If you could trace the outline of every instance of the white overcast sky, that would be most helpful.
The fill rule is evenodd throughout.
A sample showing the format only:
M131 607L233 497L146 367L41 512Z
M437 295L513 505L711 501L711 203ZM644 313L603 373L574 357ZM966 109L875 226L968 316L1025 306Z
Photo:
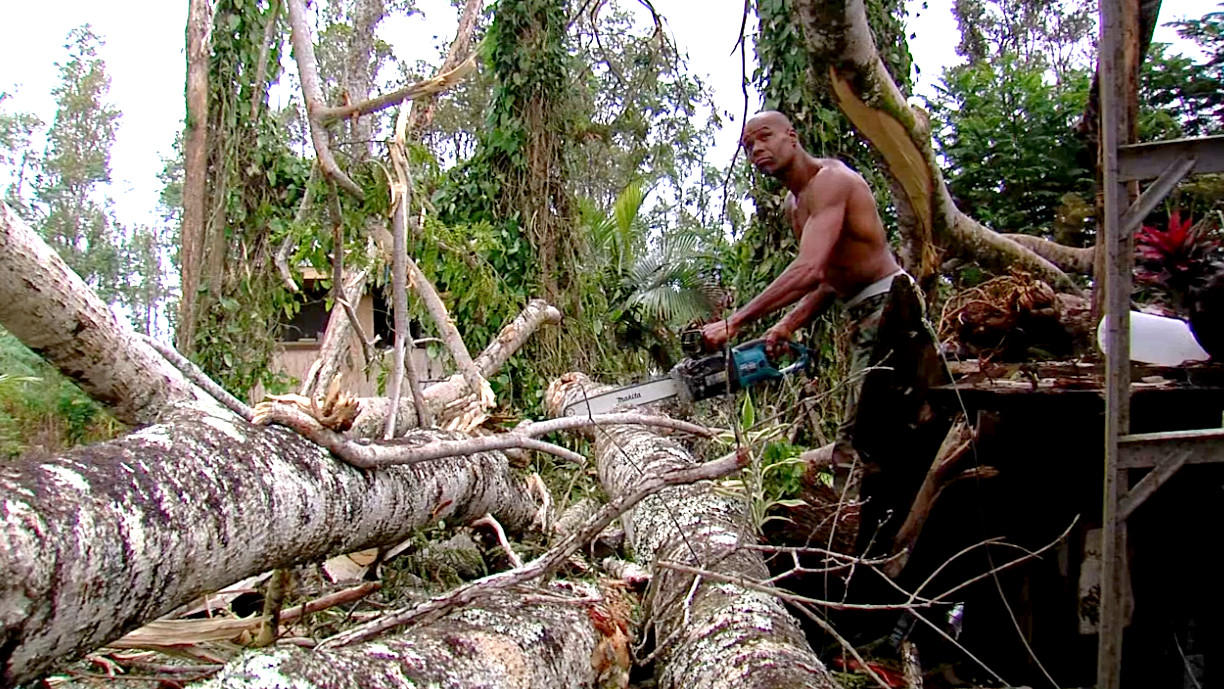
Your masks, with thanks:
M14 95L4 103L5 112L32 111L46 123L53 121L55 107L50 92L57 82L56 61L64 60L66 35L73 27L88 23L107 42L101 54L112 81L110 99L123 113L112 155L112 195L120 221L130 223L154 223L162 156L168 154L183 117L184 29L188 3L162 0L48 0L8 3L0 30L0 90ZM742 0L654 0L653 5L668 21L667 27L681 48L688 53L690 69L712 85L720 108L738 115L743 109L740 57L732 52L741 25ZM927 92L945 66L957 63L955 48L959 38L950 10L952 0L909 0L909 30L917 35L909 42L915 63L923 68L917 82L918 92ZM436 46L448 43L456 22L456 13L447 0L417 0L424 14L381 27L380 36L395 44L402 59L433 58ZM1160 22L1202 15L1216 8L1218 0L1165 0ZM739 127L733 123L720 135L717 153L729 157L734 150ZM1176 34L1161 26L1156 40L1172 41ZM753 92L750 110L759 105Z

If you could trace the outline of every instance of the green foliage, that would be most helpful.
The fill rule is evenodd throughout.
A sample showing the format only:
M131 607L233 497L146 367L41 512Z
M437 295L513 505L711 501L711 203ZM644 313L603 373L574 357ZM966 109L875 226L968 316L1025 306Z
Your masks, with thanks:
M570 208L562 171L560 142L567 137L572 121L565 108L569 58L566 32L566 3L562 0L506 0L497 4L492 22L482 46L484 60L494 79L493 96L474 157L453 170L450 181L435 194L434 203L447 223L462 224L485 222L496 225L505 243L498 257L489 257L506 269L507 284L520 294L540 293L555 303L568 285L574 252L569 233L562 230Z
M759 534L767 522L786 518L773 513L780 508L800 507L804 502L793 497L800 493L805 464L800 458L801 449L782 438L788 426L771 422L757 425L756 412L752 393L745 393L737 426L743 429L738 438L730 432L721 436L728 452L741 443L750 454L750 462L738 478L723 480L719 485L719 490L745 501L749 511L749 522Z
M243 392L263 383L269 391L280 389L284 383L269 369L278 323L296 310L296 302L276 276L273 260L276 244L284 235L329 236L316 227L295 225L294 216L310 175L310 162L292 152L283 127L266 111L267 89L279 76L284 36L276 32L267 53L267 77L261 84L256 78L272 3L243 0L222 0L217 4L213 29L210 79L208 207L210 211L206 236L206 262L201 281L200 307L195 345L197 363L227 389ZM327 199L327 190L319 186L318 197ZM175 181L171 170L167 182Z
M35 156L33 148L33 140L35 133L44 125L34 114L21 112L9 113L4 112L4 102L12 96L0 90L0 169L8 168L8 183L4 191L4 201L24 217L28 217L29 211L23 198L23 191L28 181L26 176L32 174Z
M1224 131L1224 12L1216 11L1197 19L1172 23L1181 37L1195 42L1206 55L1204 62L1179 54L1169 54L1169 45L1156 43L1151 46L1141 70L1140 96L1141 108L1141 139L1147 140L1219 134Z
M1097 12L1096 2L1085 2L1081 0L954 0L953 13L957 19L962 38L957 51L972 66L997 62L998 56L1009 55L1021 64L1043 70L1057 83L1078 79L1080 72L1093 66L1096 50L1095 44Z
M104 409L6 331L0 330L0 390L0 456L13 457L27 453L52 454L76 445L89 443L116 437L124 428L104 411Z
M585 230L589 250L582 271L586 293L603 295L599 304L590 304L589 312L597 318L590 324L597 338L609 334L605 328L609 324L616 343L622 346L603 362L608 368L626 367L631 369L638 363L631 354L645 350L659 370L668 370L678 356L679 348L674 333L695 321L709 320L723 293L711 278L715 255L708 249L715 243L705 232L675 230L652 234L641 211L649 193L640 182L632 182L619 195L607 214L585 199L579 203L579 227ZM627 359L622 352L631 352Z
M701 203L689 193L701 168L721 119L708 87L693 75L667 35L636 2L610 2L574 16L571 32L577 70L574 101L576 134L566 149L567 164L571 166L574 195L592 200L606 209L630 180L639 180L657 196L666 198L665 213L669 226L710 225L713 221L709 203Z
M993 61L983 61L946 69L937 97L930 102L936 141L945 162L949 187L956 202L966 213L998 232L1048 233L1066 192L1088 195L1092 184L1091 172L1079 166L1086 155L1083 142L1072 130L1086 102L1090 76L1085 72L1068 73L1060 84L1047 81L1047 70L1039 64L1027 63L1010 52Z
M70 31L65 48L68 52L67 60L59 65L60 82L52 92L57 104L56 116L49 129L46 150L38 164L38 175L33 185L36 218L33 223L64 261L108 302L118 301L119 287L124 281L121 270L121 234L111 214L109 199L98 200L98 187L110 180L109 159L120 112L105 101L110 81L98 52L103 41L86 25Z

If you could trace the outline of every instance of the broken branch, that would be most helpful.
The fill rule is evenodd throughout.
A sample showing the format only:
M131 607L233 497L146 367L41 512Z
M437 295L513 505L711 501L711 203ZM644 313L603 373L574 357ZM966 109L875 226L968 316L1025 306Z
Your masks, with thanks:
M450 71L404 87L396 91L351 105L328 107L320 106L312 111L312 122L316 117L320 126L356 115L364 115L383 110L409 100L445 91L459 82L475 69L476 61L474 55ZM291 0L290 7L299 2L302 0Z
M294 56L297 64L307 110L309 128L318 163L326 176L361 200L365 195L361 188L340 169L331 151L327 133L320 112L325 110L311 35L306 22L303 0L287 0Z

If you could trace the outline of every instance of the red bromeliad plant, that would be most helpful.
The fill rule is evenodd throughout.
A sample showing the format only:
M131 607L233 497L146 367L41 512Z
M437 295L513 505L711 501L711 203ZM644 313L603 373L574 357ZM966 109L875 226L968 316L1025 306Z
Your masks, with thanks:
M1215 360L1224 360L1224 264L1220 264L1221 240L1208 231L1205 224L1194 225L1188 216L1184 221L1179 210L1170 213L1165 231L1145 225L1135 234L1136 252L1136 277L1141 282L1162 287L1173 299L1174 305L1188 314L1191 329L1199 343Z
M1173 292L1179 303L1183 301L1186 293L1196 279L1202 276L1202 271L1214 250L1219 248L1219 241L1211 237L1201 226L1196 227L1189 216L1183 221L1179 210L1174 210L1170 213L1166 229L1162 230L1150 225L1144 225L1135 234L1136 276L1141 282L1160 285Z

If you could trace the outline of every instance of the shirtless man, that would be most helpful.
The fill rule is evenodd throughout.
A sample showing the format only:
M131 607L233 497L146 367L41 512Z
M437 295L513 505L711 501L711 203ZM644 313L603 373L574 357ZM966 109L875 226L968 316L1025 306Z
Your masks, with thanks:
M841 299L852 320L852 352L850 396L837 445L845 452L857 405L862 373L869 365L884 304L895 276L911 282L895 260L880 219L873 194L863 178L838 160L813 157L800 146L795 130L785 115L769 110L752 117L743 128L742 143L750 162L759 170L780 180L789 190L784 206L799 245L797 257L765 290L728 318L703 327L703 338L708 346L719 349L751 322L798 302L766 335L767 349L772 350L822 313L836 299Z

